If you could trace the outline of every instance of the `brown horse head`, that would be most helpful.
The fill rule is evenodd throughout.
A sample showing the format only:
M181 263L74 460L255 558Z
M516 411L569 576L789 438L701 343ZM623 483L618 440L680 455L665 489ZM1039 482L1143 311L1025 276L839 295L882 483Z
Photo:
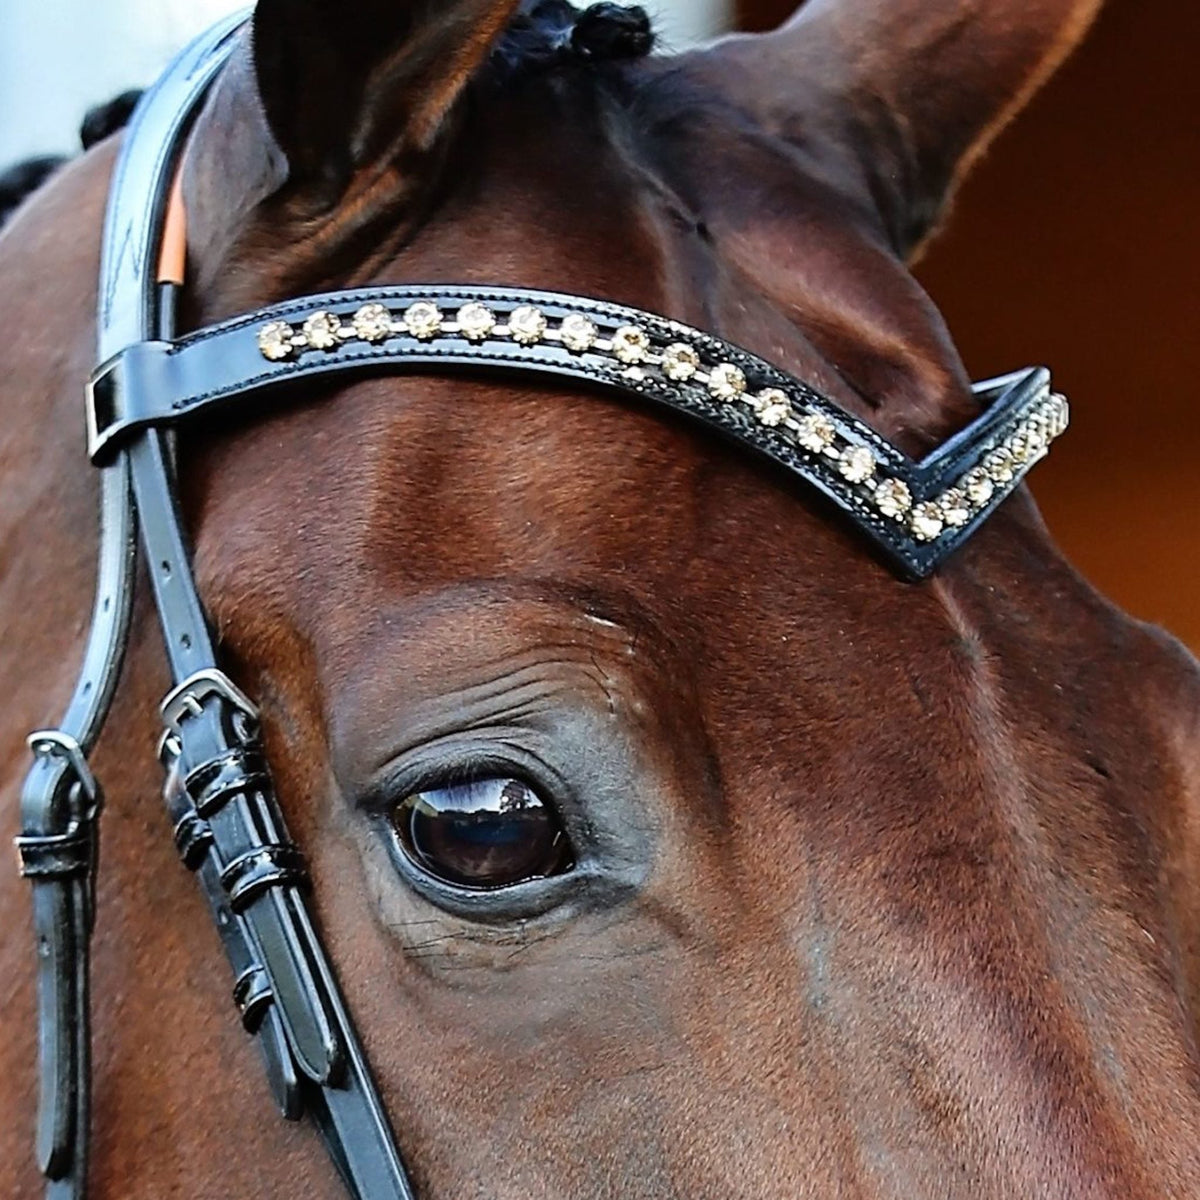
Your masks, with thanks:
M331 385L182 440L180 454L200 585L233 675L262 705L283 808L312 865L315 909L422 1200L646 1200L666 1198L1180 1198L1200 1194L1200 1096L1195 1047L1198 791L1196 666L1176 644L1114 612L1063 563L1023 492L929 584L900 583L812 495L696 428L631 404L562 387L432 373ZM673 56L648 56L639 17L554 3L264 0L192 134L184 180L191 225L188 318L194 325L320 287L382 282L481 282L565 290L637 305L718 333L809 381L915 454L941 441L973 412L968 382L947 330L907 268L965 169L1082 34L1095 0L813 0L779 31ZM97 766L110 794L95 950L96 1196L340 1196L340 1187L310 1129L275 1121L253 1050L228 1008L229 976L193 882L177 863L157 794L154 708L167 683L154 620L143 602L125 683ZM24 768L23 733L52 719L70 689L87 609L95 496L77 438L79 384L93 364L96 253L112 144L67 169L0 238L0 461L3 779L15 787ZM0 1188L31 1195L32 991L24 891L5 875L6 933L0 945ZM485 851L455 816L482 798L491 814Z

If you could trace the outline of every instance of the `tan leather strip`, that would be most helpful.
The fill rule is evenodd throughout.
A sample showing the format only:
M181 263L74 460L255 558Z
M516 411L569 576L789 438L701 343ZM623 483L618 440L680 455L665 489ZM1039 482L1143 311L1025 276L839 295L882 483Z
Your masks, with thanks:
M160 252L157 277L159 283L170 283L181 285L185 282L186 264L187 218L182 189L182 171L176 175L168 203Z

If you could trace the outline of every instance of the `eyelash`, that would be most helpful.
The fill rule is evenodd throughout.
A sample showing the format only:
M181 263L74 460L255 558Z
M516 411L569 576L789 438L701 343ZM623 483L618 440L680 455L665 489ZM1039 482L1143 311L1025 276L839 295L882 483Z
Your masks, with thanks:
M563 821L564 807L560 801L563 790L556 774L546 769L544 775L515 760L513 756L478 749L449 762L398 762L387 767L369 784L356 806L376 817L385 817L403 799L416 793L457 787L491 778L510 778L525 784L545 800Z

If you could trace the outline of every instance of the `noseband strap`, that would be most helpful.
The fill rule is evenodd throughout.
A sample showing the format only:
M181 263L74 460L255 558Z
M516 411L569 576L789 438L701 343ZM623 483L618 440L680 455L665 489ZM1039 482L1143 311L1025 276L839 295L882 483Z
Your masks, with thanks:
M272 1093L285 1118L312 1117L351 1195L362 1200L411 1200L413 1193L352 1022L308 911L305 859L288 834L262 751L257 709L221 671L193 577L166 437L169 431L224 405L244 405L264 394L285 402L300 380L422 370L525 374L613 394L693 418L769 461L830 501L904 579L925 579L986 521L1067 426L1068 410L1043 369L1032 369L975 386L981 417L928 457L915 462L813 387L710 333L618 304L555 293L450 284L343 291L288 302L178 338L174 326L184 236L167 199L190 122L239 32L241 17L223 22L188 48L142 100L126 135L110 194L101 269L98 368L88 388L89 450L102 475L100 558L95 606L81 676L60 727L30 738L35 757L22 794L21 864L33 887L38 954L40 1093L37 1150L51 1200L81 1200L86 1190L89 1112L89 956L101 791L87 763L110 707L128 637L139 525L174 686L163 705L165 798L180 856L200 883L233 971L233 995L245 1029L257 1036ZM156 279L151 265L165 240L169 252Z

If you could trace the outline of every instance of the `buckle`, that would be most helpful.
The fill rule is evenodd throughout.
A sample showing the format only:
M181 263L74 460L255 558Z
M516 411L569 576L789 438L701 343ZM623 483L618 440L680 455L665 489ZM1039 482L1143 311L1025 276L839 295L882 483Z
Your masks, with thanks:
M102 803L102 793L81 746L75 738L60 730L42 730L32 733L27 740L27 744L35 757L59 761L68 765L73 782L77 783L89 803L88 808L82 815L84 819L92 819L97 815Z
M208 669L198 672L184 681L168 694L161 705L161 716L169 735L179 736L183 720L201 715L204 701L214 696L223 701L253 725L257 725L260 717L259 709L224 673L216 669ZM160 748L160 754L170 751L166 737Z
M22 875L27 878L62 879L73 876L91 876L95 861L95 826L103 803L102 792L91 770L81 746L74 737L60 730L43 730L29 736L28 745L36 758L62 770L61 774L37 774L36 766L27 779L26 788L33 788L35 817L14 840ZM55 799L67 788L63 809L51 829L43 825L54 811ZM23 811L27 811L28 798L22 800Z

